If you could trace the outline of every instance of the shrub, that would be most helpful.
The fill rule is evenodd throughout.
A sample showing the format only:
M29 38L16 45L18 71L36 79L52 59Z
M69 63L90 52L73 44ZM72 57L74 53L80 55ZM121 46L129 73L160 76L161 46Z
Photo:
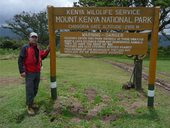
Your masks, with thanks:
M13 49L14 50L20 48L24 43L25 45L25 41L23 40L20 41L8 39L0 39L0 48L5 49Z
M170 46L166 46L168 47L159 47L158 50L158 56L161 57L170 57Z

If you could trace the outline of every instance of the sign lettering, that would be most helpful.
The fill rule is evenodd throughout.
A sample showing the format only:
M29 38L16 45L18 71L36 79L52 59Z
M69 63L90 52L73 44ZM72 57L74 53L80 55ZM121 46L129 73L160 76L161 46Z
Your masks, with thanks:
M107 7L93 8L91 7L85 8L81 7L83 8L55 8L54 13L54 17L55 28L60 29L74 29L93 30L91 29L102 30L144 30L146 29L151 30L153 26L153 8L127 8L115 7L117 8Z
M147 34L145 33L100 33L96 33L82 32L84 33L78 32L62 32L60 36L60 47L61 53L70 53L79 54L83 53L94 54L124 54L137 55L146 54L147 50Z

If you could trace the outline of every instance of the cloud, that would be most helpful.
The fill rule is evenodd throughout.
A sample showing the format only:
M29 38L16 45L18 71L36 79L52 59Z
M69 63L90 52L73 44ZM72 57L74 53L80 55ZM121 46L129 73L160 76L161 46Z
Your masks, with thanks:
M163 31L168 35L170 35L170 29L164 29Z
M0 7L0 25L4 23L5 23L5 21L10 19L11 18L16 14L23 12L21 11L32 12L38 12L46 9L47 7L47 5L51 5L55 7L69 7L73 5L73 2L79 1L77 0L3 0L2 2L1 0Z

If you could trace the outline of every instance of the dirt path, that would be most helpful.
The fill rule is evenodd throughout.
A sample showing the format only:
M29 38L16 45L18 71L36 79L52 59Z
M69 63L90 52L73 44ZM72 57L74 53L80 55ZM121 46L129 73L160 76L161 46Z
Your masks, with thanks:
M106 60L102 60L105 62L113 65L127 72L128 72L132 73L133 69L134 64L133 66L133 64L129 64L120 62L115 62ZM159 78L156 78L155 83L155 85L160 87L168 91L170 91L170 82L168 81L163 80ZM145 66L143 69L144 69L142 73L142 77L144 80L148 80L148 74L145 72L146 70ZM157 74L162 75L165 77L169 77L170 79L170 74L169 74L162 72L157 72Z
M8 76L9 77L5 76L2 77L1 75L0 80L0 86L4 86L15 85L23 82L23 79L19 77L15 77L11 76L10 77Z

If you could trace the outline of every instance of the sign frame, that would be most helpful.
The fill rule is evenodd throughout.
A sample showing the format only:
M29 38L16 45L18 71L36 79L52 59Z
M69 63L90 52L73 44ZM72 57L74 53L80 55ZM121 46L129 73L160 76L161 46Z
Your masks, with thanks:
M148 88L148 101L147 106L150 107L154 107L154 87L156 75L156 63L158 44L158 39L159 23L159 19L160 7L154 7L150 8L146 7L142 7L138 8L139 7L111 7L108 9L111 9L112 8L121 10L122 9L124 10L122 15L126 16L127 14L130 15L130 11L128 14L128 10L139 9L146 9L146 10L150 9L152 10L151 14L153 18L152 17L152 22L153 22L152 26L142 25L142 23L140 23L142 27L139 27L129 26L129 28L119 27L119 24L121 24L121 23L117 24L118 26L113 29L112 27L111 30L151 30L151 45L150 56L149 69ZM56 77L56 42L55 44L56 39L55 34L55 30L60 29L66 29L67 27L63 23L63 28L58 24L55 23L56 17L56 12L59 17L58 13L59 14L63 14L60 12L66 12L63 10L68 9L76 9L75 7L69 7L65 8L49 6L47 7L48 13L48 28L49 32L50 48L50 70L51 90L51 95L52 99L56 99L57 97L56 91L57 86ZM88 9L95 10L95 8L101 10L99 9L104 9L107 7L79 7L78 9ZM84 28L86 29L79 27L81 28L75 28L76 31L77 30L91 30L95 29L99 30L100 29L99 27L95 28ZM143 13L140 13L141 14L150 14L150 12L148 11ZM101 30L110 30L109 27L107 28ZM71 15L77 15L72 12ZM104 15L110 15L109 11L108 13ZM136 15L139 15L138 14L136 10ZM73 30L74 28L69 28ZM94 26L97 25L99 24L95 24ZM149 18L148 21L150 22ZM60 9L60 11L57 10ZM133 10L132 13L134 13ZM125 13L126 11L126 15Z

